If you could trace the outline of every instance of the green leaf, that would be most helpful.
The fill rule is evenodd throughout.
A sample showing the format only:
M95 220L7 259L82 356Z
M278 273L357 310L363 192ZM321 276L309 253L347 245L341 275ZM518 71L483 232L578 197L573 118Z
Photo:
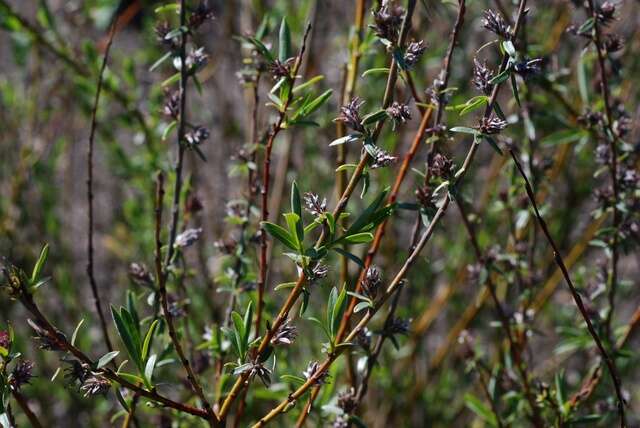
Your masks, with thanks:
M344 236L339 239L339 242L343 242L353 244L363 243L367 243L372 241L374 237L372 233L368 232L361 233L357 233L352 235Z
M366 115L362 118L362 124L365 125L370 125L375 123L388 117L388 115L385 109L381 109L377 111Z
M305 383L306 379L303 378L298 376L292 375L288 375L284 374L286 375L281 375L280 377L283 381L297 385L301 385Z
M462 116L483 106L487 104L489 99L488 97L483 95L484 96L477 96L472 98L462 105L459 111L459 115Z
M250 336L251 328L251 324L253 316L253 303L250 301L245 312L243 323L244 329L244 334L243 338L245 349L248 349L249 340Z
M464 397L465 405L483 420L487 423L492 426L498 426L497 421L495 416L489 408L476 397L474 395L467 393Z
M301 199L299 190L295 179L292 183L291 192L291 211L296 214L301 218L302 214Z
M497 85L502 83L508 79L511 73L511 70L512 69L508 68L503 71L497 75L492 78L489 82L489 83L493 85Z
M343 137L333 140L329 145L330 147L349 143L357 142L361 140L362 138L362 134L356 133L354 134L349 134ZM349 167L345 165L341 165L336 171L345 170L343 169L349 168Z
M343 286L342 290L335 300L330 320L330 327L331 337L335 338L338 332L343 315L346 308L347 301L346 296L346 287Z
M291 35L289 27L287 23L286 17L283 17L281 23L279 33L279 59L282 63L292 56L291 39Z
M38 259L33 269L31 277L31 282L32 284L36 283L40 276L43 267L47 259L49 251L49 245L45 244L41 251Z
M370 303L365 301L360 301L354 308L353 313L357 313L361 311L370 307L371 307L371 304Z
M270 62L274 62L274 57L273 55L261 41L253 37L246 37L245 40L254 45L254 46L261 55Z
M506 41L502 42L502 46L505 52L512 58L514 58L516 54L516 51L514 46L512 42L508 40L509 41Z
M168 86L177 82L180 80L181 75L178 71L177 73L175 73L171 76L162 82L161 85L163 87Z
M352 235L361 231L363 227L369 223L372 216L377 210L388 193L388 189L383 190L374 200L352 224L345 233L345 235Z
M115 358L119 353L119 351L113 351L104 355L99 359L96 367L99 369L105 366Z
M278 291L284 289L289 289L294 288L297 283L295 282L287 282L279 284L274 288L274 291Z
M156 363L157 358L157 354L152 354L148 359L145 365L144 375L145 379L149 382L151 382Z
M308 317L307 319L319 325L322 329L324 333L330 341L331 340L332 340L331 334L329 330L328 329L327 325L315 317Z
M290 235L292 235L295 241L296 245L296 250L300 252L302 251L302 242L304 238L304 230L302 226L302 222L299 215L292 212L283 214L287 223L289 229Z
M466 134L477 135L479 131L473 128L465 127L459 126L461 127L456 127L450 128L449 132L460 133L464 133Z
M141 356L142 361L146 361L148 356L151 345L156 328L160 321L156 319L152 323L146 333L144 339L142 347Z
M132 322L135 327L135 329L139 337L140 331L140 322L136 307L135 306L135 298L134 294L131 290L127 290L127 310L131 317Z
M334 336L333 325L333 317L335 310L335 308L339 293L337 288L333 287L330 292L327 305L326 319L327 323L326 327L329 338L332 340Z
M119 313L112 305L111 310L116 327L118 333L130 357L136 365L138 369L142 372L143 368L142 362L140 356L140 350L139 341L137 342L135 338L135 329L131 322L130 316L125 308L121 308ZM125 316L125 312L128 316Z
M292 93L295 94L320 81L324 79L324 75L317 75L319 76L315 76L307 81L297 86L292 89Z
M390 72L390 68L385 67L383 68L373 68L369 69L362 73L362 77L365 77L369 75L376 74L387 74Z
M140 385L144 384L144 380L140 377L136 375L130 373L122 372L117 372L118 376L131 383L135 384Z
M351 260L361 268L364 268L364 263L360 258L353 254L347 251L346 251L339 247L333 247L332 250Z
M578 27L577 34L583 34L588 32L592 30L594 26L595 21L592 17L588 18L579 28Z
M316 111L319 108L330 98L333 90L329 89L314 99L306 103L296 111L292 118L292 121L295 121L305 117Z
M577 67L577 74L578 86L581 99L584 104L589 104L589 87L586 67L587 69L586 58L584 54L580 56Z
M541 139L540 143L544 146L552 146L566 144L574 142L579 140L585 136L589 134L584 131L572 129L566 129L551 134Z
M287 230L280 226L276 224L264 221L265 222L261 222L262 227L271 235L282 243L289 248L295 251L298 251L298 247L294 237L291 236Z
M492 137L485 135L482 136L498 154L502 156L503 154L502 150L499 147L497 143Z
M80 320L80 321L75 328L71 338L71 342L70 343L75 346L76 341L79 331L85 320L84 318Z
M162 133L161 139L163 140L163 141L167 139L168 136L171 132L177 125L177 121L173 120L173 121L166 125Z
M516 78L514 74L510 74L510 80L513 94L516 101L519 107L521 107L521 104L519 96Z
M149 68L149 72L153 72L156 69L164 62L172 56L173 52L171 51L169 51L161 57Z

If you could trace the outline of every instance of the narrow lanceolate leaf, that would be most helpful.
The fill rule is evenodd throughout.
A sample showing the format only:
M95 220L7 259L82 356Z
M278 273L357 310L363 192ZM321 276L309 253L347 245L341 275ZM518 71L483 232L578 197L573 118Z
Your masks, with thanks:
M373 241L373 234L369 232L364 232L362 233L358 233L342 237L339 241L352 244L367 243Z
M346 287L343 287L336 299L331 316L330 326L331 336L333 338L336 336L341 322L342 317L346 308L347 299L346 298Z
M511 74L510 78L512 90L515 99L519 107L521 107L521 104L518 91L517 83L516 79L515 74Z
M483 137L498 154L502 156L503 154L502 150L499 147L497 143L492 137L485 135Z
M274 58L273 54L272 54L266 46L259 40L255 38L251 37L247 37L246 39L249 43L253 44L257 51L266 59L270 62L273 62Z
M450 128L450 132L458 133L462 133L474 135L478 134L478 132L476 129L467 127L459 126L460 127L456 127Z
M295 179L292 183L291 194L291 212L295 213L300 217L302 217L301 199L298 187Z
M304 238L304 230L302 226L302 222L299 215L292 212L283 214L286 220L290 235L292 236L295 242L297 252L302 250L302 242Z
M97 367L99 369L105 366L115 358L119 353L119 351L113 351L104 355L98 360Z
M279 34L279 60L282 62L286 61L287 59L291 57L292 48L291 47L291 35L289 27L287 22L286 17L283 17L281 22Z
M336 303L338 298L338 291L336 287L333 287L330 293L327 305L326 322L327 322L326 329L328 333L329 338L331 339L334 337L332 328L333 324L333 316L335 308Z
M145 365L144 375L146 380L149 382L152 382L153 372L155 368L157 358L157 354L152 354L147 361Z
M332 90L328 90L323 93L314 99L304 104L294 115L292 120L298 120L307 117L318 109L330 98L332 94Z
M244 359L245 351L243 344L244 330L244 326L243 319L235 310L232 314L232 319L234 326L232 333L230 338L238 356L240 359Z
M75 345L79 331L85 320L84 317L77 325L73 332L71 340L71 344L75 346Z
M38 259L33 269L31 277L31 284L35 283L39 278L42 270L47 259L49 251L49 245L45 244L41 251Z
M497 426L497 423L495 415L492 412L483 402L473 395L468 393L464 397L465 403L467 407L488 424L493 427Z
M243 318L244 332L243 340L244 350L248 349L250 334L251 330L251 326L253 315L253 305L251 301L250 301L245 312L244 319Z
M140 349L135 339L132 327L127 320L123 317L122 313L127 311L122 307L119 313L112 305L111 310L113 319L118 333L130 357L136 365L137 368L142 372L143 368L140 356Z
M381 120L386 118L388 114L387 114L386 110L382 109L381 109L377 111L366 115L362 118L362 124L365 125L370 125L375 123Z
M492 78L489 82L490 84L495 85L502 83L508 79L511 73L511 69L507 68L502 72Z
M347 251L346 251L339 247L333 247L332 250L333 250L341 255L346 257L350 260L357 264L360 268L364 268L364 263L360 258L353 254Z
M363 135L359 134L350 134L348 135L334 140L328 145L331 146L335 146L350 143L357 142L361 140Z
M307 81L293 88L292 93L296 94L324 79L324 75L318 75L313 77Z
M361 231L363 227L370 223L371 219L373 215L378 209L382 203L388 192L388 189L386 189L378 195L374 200L363 212L351 225L345 233L346 236L355 234Z
M142 361L146 361L148 356L154 334L157 326L160 320L154 320L152 324L150 325L148 330L145 336L142 347L141 356Z
M282 243L289 248L296 251L298 250L298 246L296 241L293 236L291 236L287 230L280 226L276 224L268 222L261 222L262 227L271 235Z

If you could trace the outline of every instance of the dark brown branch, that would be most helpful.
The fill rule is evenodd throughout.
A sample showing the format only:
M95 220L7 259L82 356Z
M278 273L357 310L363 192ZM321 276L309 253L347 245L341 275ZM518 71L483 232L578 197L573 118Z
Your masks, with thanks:
M16 390L12 390L12 394L14 398L26 416L30 423L33 428L42 428L43 426L36 415L31 409L26 398L20 392Z
M97 86L92 109L88 149L87 150L87 191L88 213L88 236L87 247L88 259L86 269L89 281L95 308L98 315L104 341L109 352L113 351L113 347L109 335L105 316L103 310L94 271L94 209L93 164L95 133L97 128L97 113L104 80L104 75L108 61L110 51L116 31L117 17L111 26L98 77Z
M608 368L614 387L618 403L618 409L620 416L622 428L626 426L624 407L624 400L618 374L614 362L607 352L590 318L580 295L574 285L558 248L547 227L546 223L540 214L532 187L514 151L509 151L519 173L524 180L526 193L540 227L554 253L554 258L555 262L560 269L565 280L569 288L575 303L578 308L590 334Z

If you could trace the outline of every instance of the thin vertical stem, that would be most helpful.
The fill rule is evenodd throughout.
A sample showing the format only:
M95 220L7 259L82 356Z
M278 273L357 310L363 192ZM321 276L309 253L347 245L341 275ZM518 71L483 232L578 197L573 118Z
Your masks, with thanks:
M31 409L26 398L17 390L12 390L12 394L14 398L25 415L29 421L29 422L33 428L42 428L43 426L36 415Z
M608 353L603 344L590 318L580 295L576 289L570 277L569 273L558 248L547 227L546 223L539 212L534 193L529 181L515 153L511 151L511 156L519 173L524 180L526 193L540 227L554 253L554 258L555 262L560 269L565 280L569 288L575 303L579 310L590 334L608 368L614 387L618 403L618 409L620 416L621 427L626 427L624 408L624 400L618 374L613 360Z
M87 191L88 213L88 236L87 247L88 259L86 267L87 274L89 278L90 286L96 311L98 315L104 341L109 352L113 351L113 347L109 335L106 320L102 306L94 270L94 201L93 168L94 148L95 136L97 128L97 114L104 81L104 75L108 61L111 48L116 31L117 18L112 22L98 77L97 86L92 109L90 130L87 157Z
M605 62L604 49L598 15L593 0L588 0L587 4L593 20L593 41L596 49L600 76L600 88L606 116L606 127L605 138L608 142L610 159L608 163L612 189L613 191L612 212L613 232L612 241L609 246L611 250L611 263L610 272L608 280L609 284L609 291L608 295L609 305L609 310L606 319L606 323L607 335L611 335L611 325L615 307L615 296L617 291L618 275L618 261L619 257L618 242L618 236L620 224L620 215L618 207L619 195L619 190L617 174L618 164L617 138L613 126L613 120L609 86Z
M290 92L279 114L277 121L272 125L265 148L263 163L263 170L261 194L261 222L269 221L269 195L271 176L271 155L274 142L277 136L282 129L286 119L287 114L287 110L293 98ZM257 287L258 291L255 326L256 326L256 335L259 335L262 317L264 302L264 294L268 271L268 237L265 230L261 228L260 242L259 275ZM295 77L299 70L306 47L307 40L311 30L311 25L308 24L305 31L301 47L291 71L288 84L293 87L295 81Z
M180 202L183 178L182 173L186 148L185 143L185 135L187 123L186 113L187 86L189 77L186 62L188 33L182 32L180 42L180 98L177 141L178 147L178 158L174 168L175 180L173 194L171 217L168 246L164 264L160 266L161 251L159 231L161 222L163 198L164 194L163 181L163 176L159 174L156 197L156 265L158 281L158 290L164 317L167 323L168 332L175 350L187 375L188 380L194 391L201 401L208 416L208 421L212 427L217 424L218 420L199 383L183 348L176 330L173 317L169 307L167 291L166 287L170 269L175 253L175 244L179 223ZM180 0L180 28L186 28L186 0Z

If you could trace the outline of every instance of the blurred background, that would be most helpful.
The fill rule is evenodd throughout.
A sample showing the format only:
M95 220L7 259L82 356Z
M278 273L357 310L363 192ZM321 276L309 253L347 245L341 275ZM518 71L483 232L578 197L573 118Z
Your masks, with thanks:
M51 246L46 272L52 279L38 297L47 313L69 335L83 317L86 322L78 346L98 356L104 353L86 272L87 252L86 163L91 110L99 67L113 16L120 16L99 110L94 164L96 277L104 304L122 304L132 284L128 274L131 262L153 264L153 209L154 177L158 170L170 171L175 159L175 138L163 139L163 82L172 75L171 67L149 68L164 54L155 37L157 1L69 0L0 0L0 254L19 266L32 266L44 242ZM335 204L335 149L327 144L337 137L334 119L338 114L355 12L354 2L345 0L212 0L216 20L206 22L194 38L210 57L198 76L203 90L192 90L188 105L189 121L206 126L212 134L201 148L208 161L187 156L187 196L198 199L203 209L187 212L186 224L203 229L202 239L185 253L191 273L187 282L189 317L187 328L197 346L206 328L221 323L228 298L225 273L229 263L219 243L233 239L238 230L229 221L229 204L246 196L246 170L239 161L250 141L253 92L239 74L251 52L236 36L254 32L266 15L274 38L280 18L286 14L297 47L307 21L314 26L301 72L306 78L323 75L317 90L333 89L333 96L314 117L320 126L283 131L274 146L272 217L277 222L281 204L287 205L291 180L295 179L303 192L314 191ZM596 292L606 279L607 253L598 234L611 222L600 210L593 192L609 180L596 161L596 143L576 120L590 109L601 109L596 61L583 51L586 41L566 32L568 26L584 21L584 11L571 1L532 0L525 35L531 55L544 59L543 77L526 85L527 118L518 112L509 89L502 90L503 108L511 124L505 135L522 151L544 213L570 267L574 280L595 312L607 310L606 295ZM478 352L492 365L502 340L492 303L477 282L474 256L457 210L450 211L410 275L397 312L411 324L398 349L387 345L374 372L362 415L368 426L490 426L470 408L465 392L481 397L476 372L461 353L456 339L464 329L474 337ZM538 379L549 387L560 373L569 395L576 392L598 358L543 237L535 231L521 183L517 181L511 163L483 145L463 189L482 248L506 268L499 280L499 292L509 310L521 318L530 337L528 363ZM48 426L111 426L119 408L115 399L86 399L59 379L49 382L60 362L52 355L35 350L22 308L3 295L0 299L0 323L15 326L19 350L35 362L35 377L25 390L34 410ZM619 262L618 304L614 320L617 337L630 336L618 362L629 403L629 426L640 426L638 339L633 335L640 301L637 222ZM638 151L640 52L640 2L619 1L617 18L608 29L619 34L625 45L611 64L613 94L627 109L633 124L626 141ZM496 37L482 28L482 11L488 8L516 11L511 0L470 2L452 66L450 105L459 105L477 94L471 83L474 56L497 65L497 48L484 46ZM439 74L456 10L448 2L419 0L409 39L426 41L427 51L412 73L420 95ZM376 262L389 280L407 255L416 213L400 210L391 222ZM404 82L399 83L395 98L409 104L414 119L393 133L388 126L379 145L399 156L407 149L419 124L419 113ZM310 322L300 324L302 340L289 353L281 370L300 373L310 358L319 358L321 337ZM270 273L266 312L274 314L285 294L273 292L275 284L293 280L294 267L276 246ZM386 76L370 72L358 78L355 93L367 102L363 110L374 111L381 102ZM388 65L388 55L367 28L359 72ZM612 386L606 377L578 413L585 416L614 405ZM371 173L369 194L364 198L354 197L350 206L354 212L393 180L394 166ZM338 379L322 394L308 426L330 425L332 417L321 410L343 386ZM265 106L272 79L265 75L261 81L258 127L262 135L275 117ZM260 416L275 402L267 389L248 402L248 418ZM446 147L458 166L471 141L456 137ZM420 174L409 173L399 200L413 203ZM475 124L477 112L462 116L450 110L444 119L448 127ZM337 258L318 293L324 296L340 277ZM171 426L150 410L140 416L140 426ZM592 426L615 426L615 408ZM422 148L412 166L422 171L428 148ZM347 162L356 163L360 151L350 147ZM364 27L372 21L368 1Z

